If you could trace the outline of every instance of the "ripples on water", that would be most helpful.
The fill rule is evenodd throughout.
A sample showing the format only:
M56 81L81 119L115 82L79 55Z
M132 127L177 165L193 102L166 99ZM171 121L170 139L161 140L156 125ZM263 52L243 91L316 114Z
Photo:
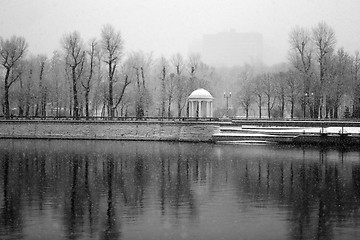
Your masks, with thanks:
M0 140L0 239L277 239L360 239L360 152L348 149L341 151L334 149L306 148L272 145L226 145L150 142L72 141L12 140Z

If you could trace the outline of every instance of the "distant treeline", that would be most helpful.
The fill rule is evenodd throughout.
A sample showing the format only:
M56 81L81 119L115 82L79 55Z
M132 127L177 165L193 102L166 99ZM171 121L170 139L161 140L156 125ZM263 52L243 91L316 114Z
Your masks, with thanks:
M199 54L190 54L186 59L179 53L168 58L162 57L154 58L152 54L140 51L125 53L121 34L111 25L104 25L99 37L84 41L77 31L65 34L61 40L62 49L54 51L51 57L43 55L34 56L27 53L28 44L23 37L14 36L8 39L0 38L0 77L1 83L0 96L2 105L0 114L8 118L12 115L23 116L72 116L73 118L97 116L135 116L141 118L145 116L179 117L188 115L187 98L191 92L201 87L210 91L214 95L215 117L219 117L228 112L233 116L277 118L338 118L349 117L358 118L360 114L360 94L359 75L360 61L359 52L350 55L342 48L336 49L335 31L324 22L320 22L311 29L296 27L289 33L289 42L290 46L287 63L278 64L270 67L260 64L239 66L230 68L216 68L203 63ZM229 111L226 110L225 91L227 98L232 91Z

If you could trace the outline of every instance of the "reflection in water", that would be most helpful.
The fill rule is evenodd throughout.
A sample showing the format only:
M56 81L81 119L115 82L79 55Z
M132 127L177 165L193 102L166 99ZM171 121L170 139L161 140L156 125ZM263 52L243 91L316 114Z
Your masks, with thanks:
M107 186L107 203L106 220L103 227L104 230L102 234L102 239L106 240L111 239L119 239L120 237L120 227L119 229L116 213L116 200L113 194L113 186L114 170L115 166L113 156L107 156L106 160L106 164Z
M359 152L346 149L341 150L276 146L266 146L226 145L144 142L47 141L0 140L0 238L31 239L47 238L56 239L217 239L357 239L360 235L360 165Z
M6 151L2 156L2 166L3 174L2 172L3 184L3 197L2 201L3 205L1 209L0 216L0 225L6 235L16 238L16 237L21 238L22 232L22 220L20 206L20 199L22 196L19 190L18 186L13 184L13 176L16 178L20 177L15 175L19 174L13 166L13 164L15 165L18 163L10 163L10 154Z

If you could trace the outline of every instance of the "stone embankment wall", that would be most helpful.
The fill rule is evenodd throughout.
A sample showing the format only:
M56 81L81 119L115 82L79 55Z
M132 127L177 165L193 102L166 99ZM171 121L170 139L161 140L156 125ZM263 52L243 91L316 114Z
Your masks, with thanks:
M13 120L4 120L0 122L0 138L16 138L39 139L79 139L102 140L136 140L169 141L209 142L212 142L212 134L220 132L220 128L219 124L206 122L207 123L191 122L156 122L140 121L128 122L106 121L99 122L83 121L35 121Z

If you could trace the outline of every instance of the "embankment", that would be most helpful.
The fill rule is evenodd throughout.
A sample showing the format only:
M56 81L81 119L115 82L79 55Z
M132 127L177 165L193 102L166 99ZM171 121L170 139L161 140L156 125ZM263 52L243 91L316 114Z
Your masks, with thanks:
M176 141L199 142L212 142L212 134L220 132L220 127L218 123L200 122L182 122L160 121L68 121L46 120L0 120L0 138L50 139L74 139L97 140L137 140L160 141Z

